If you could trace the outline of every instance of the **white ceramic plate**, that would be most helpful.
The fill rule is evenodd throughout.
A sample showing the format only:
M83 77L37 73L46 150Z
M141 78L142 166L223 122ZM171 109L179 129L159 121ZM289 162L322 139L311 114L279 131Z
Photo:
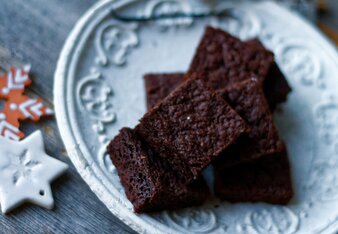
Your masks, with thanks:
M272 3L249 4L241 3L222 4L215 1L150 0L148 1L100 1L81 18L70 35L61 53L55 76L55 104L58 126L70 157L80 174L111 212L137 231L143 233L320 233L329 233L338 231L338 58L336 49L314 28L299 17ZM227 30L243 39L259 37L267 47L274 51L279 65L286 75L293 89L286 103L281 106L275 117L281 135L287 144L292 167L295 195L289 206L280 206L264 204L236 204L220 203L216 200L212 200L202 207L190 208L184 210L147 215L135 215L129 202L126 198L115 170L105 152L105 147L109 140L115 136L122 126L134 126L146 110L144 86L142 76L146 72L181 71L186 70L206 24L210 24ZM137 23L121 23L112 18L110 12L114 9L121 14L141 16L149 16L167 12L188 12L207 11L209 7L224 8L231 16L222 18L194 19L172 19L159 22Z

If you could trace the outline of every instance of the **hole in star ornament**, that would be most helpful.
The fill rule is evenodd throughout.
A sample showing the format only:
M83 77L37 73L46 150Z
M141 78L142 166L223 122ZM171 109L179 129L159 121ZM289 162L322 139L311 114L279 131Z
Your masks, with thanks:
M0 99L4 101L3 105L0 110L0 136L17 141L24 137L24 133L19 130L20 125L20 121L25 121L29 120L35 122L39 121L43 117L52 115L53 111L49 108L44 105L42 100L40 97L34 98L29 97L24 94L25 88L31 84L32 82L29 77L30 65L26 65L18 68L10 67L9 71L5 74L0 77Z
M37 205L50 209L54 207L54 202L50 185L51 182L67 170L68 165L56 159L51 157L45 153L43 139L41 131L37 131L20 141L14 141L0 136L0 203L2 213L7 213L13 209L26 202L30 202Z

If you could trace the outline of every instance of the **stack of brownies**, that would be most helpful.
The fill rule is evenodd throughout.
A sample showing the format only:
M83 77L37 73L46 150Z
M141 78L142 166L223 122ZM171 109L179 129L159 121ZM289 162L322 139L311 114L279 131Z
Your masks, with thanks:
M180 208L202 204L210 195L209 189L201 174L210 163L214 166L214 194L221 199L232 202L265 202L285 205L292 197L293 193L290 175L290 168L285 145L279 137L271 114L277 105L285 100L291 89L275 62L273 53L264 48L258 40L244 42L219 29L207 27L187 73L145 75L148 110L134 129L123 128L108 146L108 151L115 166L127 196L137 213Z

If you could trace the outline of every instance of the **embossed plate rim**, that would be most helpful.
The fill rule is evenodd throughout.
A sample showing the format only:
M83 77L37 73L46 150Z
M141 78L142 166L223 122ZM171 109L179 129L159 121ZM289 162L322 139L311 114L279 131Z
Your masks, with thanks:
M115 8L118 8L130 3L135 2L135 0L129 0L122 2L111 0L103 0L95 4L78 20L67 39L60 54L54 77L54 101L56 118L60 133L70 159L81 176L100 200L104 203L111 212L122 221L136 231L140 233L147 233L152 230L155 231L153 226L143 220L139 219L137 216L131 217L126 213L118 211L125 209L118 201L116 202L110 198L116 198L111 196L104 184L100 184L100 181L90 167L83 154L79 149L79 144L77 141L76 133L69 127L68 123L70 122L67 107L62 105L66 102L71 100L65 100L67 90L62 88L68 83L67 76L69 63L68 61L74 49L74 44L80 39L79 36L82 32L88 20L95 16L95 13L101 10L105 6L111 4L116 4ZM136 225L137 221L142 223L142 225ZM114 205L107 205L113 201Z
M114 4L115 8L126 5L135 1L136 0L120 1L105 0L97 3L85 13L77 23L72 31L65 44L60 56L55 74L54 94L55 96L54 101L55 105L57 122L60 130L61 136L71 160L80 174L93 191L104 204L108 207L111 212L136 231L143 233L151 233L156 232L156 228L152 225L144 220L140 219L136 216L130 217L127 212L119 212L126 208L117 201L114 201L110 198L113 198L106 187L92 171L90 166L90 162L86 161L85 157L79 146L76 135L69 122L74 121L69 119L69 113L65 104L69 101L67 98L67 90L63 89L68 80L69 59L73 56L74 48L74 44L80 39L79 36L82 32L88 20L90 19L106 5L110 4ZM318 30L314 29L320 38L330 45L332 45ZM301 18L297 22L300 24L306 24ZM162 231L165 226L157 222L157 227L162 226ZM335 230L336 226L334 222L331 227ZM335 57L332 53L331 55Z

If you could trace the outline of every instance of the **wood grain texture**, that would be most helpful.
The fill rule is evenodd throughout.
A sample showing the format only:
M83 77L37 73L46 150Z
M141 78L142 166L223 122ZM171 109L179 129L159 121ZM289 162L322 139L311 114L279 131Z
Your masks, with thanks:
M318 19L321 23L334 30L338 31L338 1L336 0L326 0L324 1L325 5L324 9L320 10L320 11Z
M24 63L32 63L33 84L29 91L29 96L40 95L52 108L53 92L53 77L56 64L60 51L67 36L78 18L96 1L92 0L30 0L26 1L18 0L0 0L0 70L7 70L11 64L16 65ZM55 207L52 211L35 206L26 205L20 208L6 216L0 214L0 233L7 233L133 233L133 231L116 218L110 212L98 199L79 175L68 158L62 142L54 118L37 124L23 124L22 129L28 135L36 129L43 129L47 153L67 163L70 167L67 173L52 184L55 202Z
M76 21L96 0L0 0L0 70L6 70L11 64L16 65L26 63L32 63L33 84L29 92L33 95L38 95L44 98L52 108L53 76L58 56L65 40ZM37 129L42 129L44 133L46 149L49 154L67 163L70 167L66 174L54 182L52 186L55 200L55 208L51 211L34 206L27 205L6 216L0 214L0 233L132 233L131 229L114 217L92 192L76 171L68 158L60 137L55 120L51 119L37 124L23 124L22 128L27 135ZM322 22L337 30L337 7L336 0L329 0L331 8L331 13L322 17Z
M317 24L322 31L338 46L338 1L336 0L322 0L320 1L319 2L319 11L318 24Z

